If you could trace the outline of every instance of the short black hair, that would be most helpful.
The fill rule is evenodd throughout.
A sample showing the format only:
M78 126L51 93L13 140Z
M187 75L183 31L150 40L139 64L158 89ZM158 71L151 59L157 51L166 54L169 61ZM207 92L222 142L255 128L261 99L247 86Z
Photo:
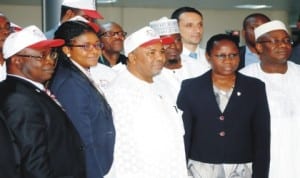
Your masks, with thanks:
M233 36L226 34L217 34L213 36L207 41L206 49L206 53L209 55L210 55L213 48L216 43L223 40L231 41L232 42L236 45L237 49L239 48L237 43Z
M246 29L247 23L247 21L251 18L258 18L258 17L266 19L268 21L272 20L267 16L265 14L259 13L253 13L249 15L244 18L243 23L243 29Z
M181 7L177 9L172 13L171 18L172 19L176 19L179 23L179 18L182 13L190 12L198 14L198 15L202 17L200 18L203 18L203 16L201 12L194 8L186 6L182 7Z

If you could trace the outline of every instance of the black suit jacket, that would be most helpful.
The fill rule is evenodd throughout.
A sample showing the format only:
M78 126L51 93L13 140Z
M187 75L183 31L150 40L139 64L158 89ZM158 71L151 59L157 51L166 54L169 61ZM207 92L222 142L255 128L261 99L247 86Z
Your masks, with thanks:
M31 83L22 79L12 76L8 76L6 80L0 84L0 108L9 127L16 138L16 142L20 151L21 161L21 173L24 178L41 178L64 177L62 176L77 178L86 178L84 154L82 150L82 143L79 135L65 113L47 94Z
M239 47L239 50L240 62L237 70L239 70L244 67L245 67L245 60L246 46L243 46Z
M185 144L187 157L199 161L209 163L240 163L253 162L253 177L260 178L267 178L268 174L270 157L270 117L264 83L257 79L251 78L237 72L237 77L234 89L224 112L221 112L215 98L211 76L211 70L206 73L199 77L183 81L181 90L178 96L177 105L183 112L183 118L185 130Z
M4 116L1 111L0 114L0 163L0 173L1 177L10 178L20 178L21 176L20 172L19 171L20 161L19 152L16 146L15 142L15 138L8 127L5 118L4 120Z

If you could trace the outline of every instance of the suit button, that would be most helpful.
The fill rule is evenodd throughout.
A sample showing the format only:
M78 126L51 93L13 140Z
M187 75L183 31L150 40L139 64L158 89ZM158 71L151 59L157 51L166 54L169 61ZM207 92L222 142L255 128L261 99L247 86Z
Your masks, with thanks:
M219 131L219 136L224 137L225 135L225 131L221 131L220 133Z
M224 121L225 117L224 116L220 116L219 119L222 121Z
M84 146L80 146L80 151L83 151L84 150Z

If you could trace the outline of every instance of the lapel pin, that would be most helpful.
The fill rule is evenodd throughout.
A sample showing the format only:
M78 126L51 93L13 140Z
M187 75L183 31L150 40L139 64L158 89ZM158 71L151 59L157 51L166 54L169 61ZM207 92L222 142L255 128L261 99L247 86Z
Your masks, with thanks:
M237 92L237 96L241 96L241 92Z

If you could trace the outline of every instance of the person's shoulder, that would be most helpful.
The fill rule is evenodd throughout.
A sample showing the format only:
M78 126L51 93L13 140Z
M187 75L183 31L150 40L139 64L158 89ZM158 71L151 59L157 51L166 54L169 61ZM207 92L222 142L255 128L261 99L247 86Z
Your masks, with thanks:
M246 75L250 75L251 77L251 75L256 73L258 72L260 67L260 63L253 63L251 64L250 64L246 66L239 70L239 72Z
M263 86L266 84L263 81L258 78L251 76L246 75L238 72L237 74L239 79L238 81L242 82L241 83L241 85L243 85L250 89L250 90L254 90L249 88L256 88L258 86Z
M44 33L47 39L53 39L54 37L55 31L56 31L58 27L59 26L55 27L49 30Z
M201 83L206 82L210 79L210 75L211 71L210 73L211 70L208 71L201 75L196 77L186 79L182 81L182 87L183 85L188 86L186 85L192 86L197 85L201 85Z

